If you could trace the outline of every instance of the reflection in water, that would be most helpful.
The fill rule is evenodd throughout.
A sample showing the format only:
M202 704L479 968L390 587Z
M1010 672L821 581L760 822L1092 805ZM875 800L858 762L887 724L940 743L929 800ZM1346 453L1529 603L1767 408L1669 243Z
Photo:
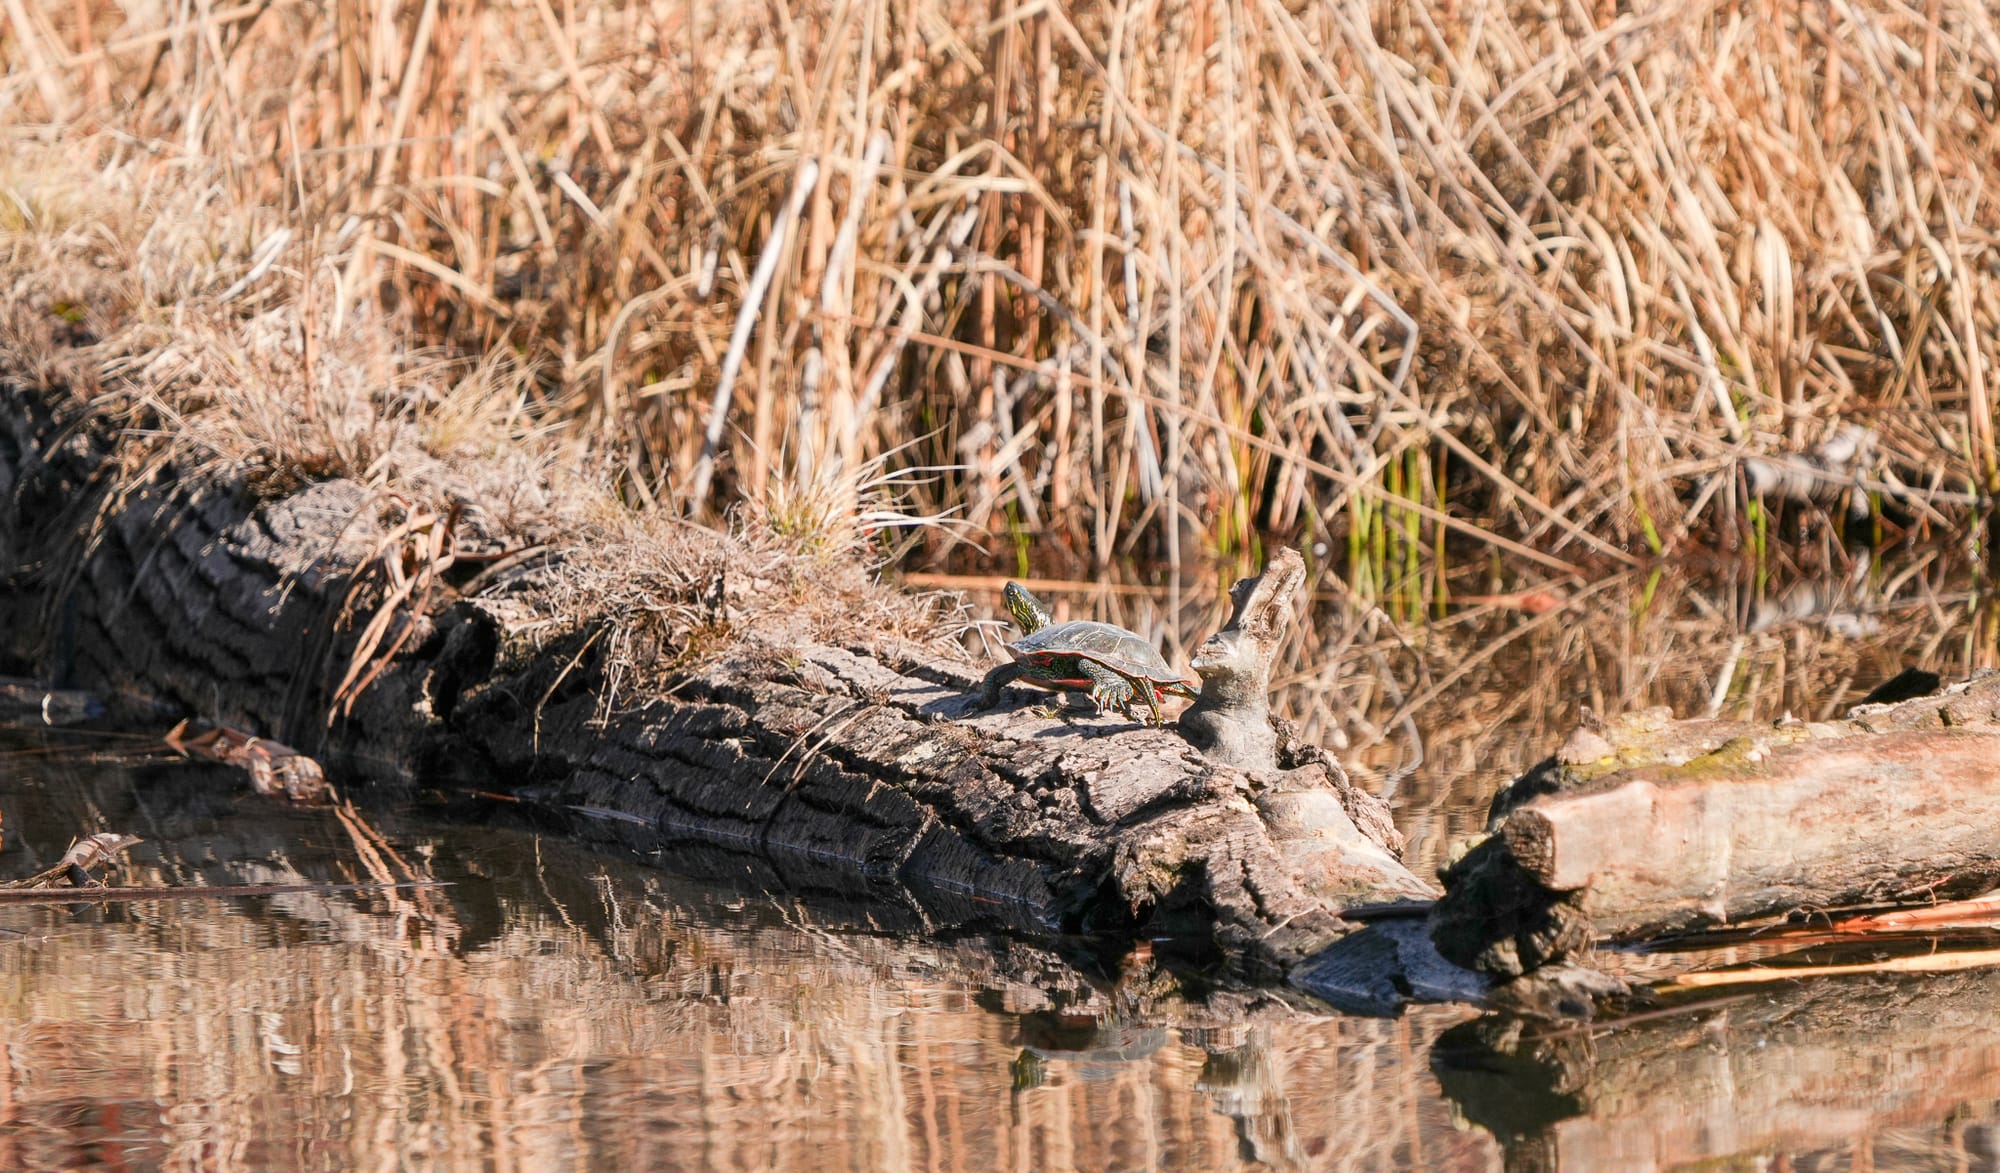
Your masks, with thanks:
M407 814L296 810L250 797L232 772L185 766L124 767L38 753L0 741L1 876L23 876L56 859L72 834L107 829L142 835L124 878L173 884L367 882L427 875L450 888L0 909L0 1169L122 1163L139 1168L1010 1169L1642 1169L1780 1157L1792 1167L1993 1167L2000 1119L2000 976L1796 983L1620 1026L1553 1032L1443 1006L1389 1021L1329 1016L1274 992L1190 995L1142 949L1115 961L1006 939L923 937L885 905L849 908L734 891L514 830L432 822ZM1477 830L1493 790L1562 739L1583 705L1610 714L1651 704L1741 718L1835 713L1911 663L1954 677L1994 664L1994 622L1941 559L1848 568L1832 591L1664 571L1562 586L1569 606L1544 613L1481 602L1413 628L1327 588L1283 681L1285 706L1325 738L1343 732L1356 773L1393 792L1414 867L1433 867L1451 839ZM1060 607L1200 639L1213 624L1193 605L1171 625L1144 595L1058 598ZM1480 580L1453 589L1496 600L1538 584Z
M334 812L287 810L244 794L230 773L182 767L131 771L0 757L8 840L0 872L25 873L84 825L125 826L146 837L125 877L136 882L223 883L369 880L392 852L453 885L419 894L340 893L82 906L0 906L0 1168L44 1168L92 1161L186 1168L414 1167L779 1169L1492 1168L1499 1150L1483 1132L1458 1129L1425 1064L1431 1038L1468 1015L1442 1007L1398 1021L1333 1018L1265 996L1219 995L1203 1004L1155 993L1170 984L1143 959L1110 976L1090 974L1046 950L1007 940L921 941L874 933L861 918L698 885L515 832L392 821L353 831Z
M1877 977L1820 981L1746 994L1715 1006L1618 1026L1552 1030L1487 1018L1450 1030L1434 1044L1433 1062L1444 1088L1468 1118L1508 1139L1509 1167L1578 1170L1687 1168L1751 1154L1785 1153L1797 1168L1937 1168L1994 1170L2000 1157L2000 971L1914 979Z

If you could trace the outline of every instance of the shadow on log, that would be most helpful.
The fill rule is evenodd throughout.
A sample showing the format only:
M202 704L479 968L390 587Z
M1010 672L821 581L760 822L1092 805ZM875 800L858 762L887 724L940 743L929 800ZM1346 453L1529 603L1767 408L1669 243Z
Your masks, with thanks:
M863 633L840 645L802 640L795 625L760 623L749 602L772 587L720 569L707 602L729 642L638 695L621 694L608 649L622 633L554 624L509 589L538 571L444 583L374 626L353 621L383 598L364 578L371 560L411 536L367 489L337 478L281 490L234 475L164 464L144 480L114 484L125 435L64 391L5 385L0 399L0 650L51 681L155 698L191 715L295 744L343 775L420 781L464 796L506 791L572 817L582 836L671 859L689 849L738 853L805 887L857 895L896 890L929 926L992 923L1031 933L1189 934L1226 950L1238 975L1269 980L1350 930L1342 909L1432 894L1395 856L1400 844L1379 801L1353 787L1335 761L1271 726L1269 770L1210 763L1174 732L1113 721L1076 725L1009 710L968 716L979 667ZM502 515L465 491L449 507L458 539L501 550L551 541L547 525ZM350 687L371 640L384 651L360 689Z

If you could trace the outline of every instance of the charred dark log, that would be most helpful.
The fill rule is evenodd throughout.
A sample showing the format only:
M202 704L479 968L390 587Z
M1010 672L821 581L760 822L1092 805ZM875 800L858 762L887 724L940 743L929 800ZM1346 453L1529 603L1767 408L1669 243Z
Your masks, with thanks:
M1396 858L1385 811L1322 754L1290 744L1283 769L1249 772L1206 761L1173 732L1102 721L1073 725L1009 710L967 717L978 667L861 636L850 647L815 644L745 626L722 653L694 660L655 691L617 695L606 650L618 632L552 629L500 590L406 606L375 636L388 654L354 687L363 621L382 598L366 570L397 535L378 498L347 480L326 480L289 490L165 465L147 479L113 486L106 473L119 441L64 391L0 388L0 643L13 657L52 682L156 697L197 718L280 739L320 758L336 776L412 777L461 795L507 791L574 818L583 835L650 852L730 850L809 887L860 893L891 887L909 895L933 923L999 923L1031 931L1193 932L1226 948L1248 974L1272 976L1345 932L1342 908L1431 894ZM457 503L466 533L480 530L478 500Z

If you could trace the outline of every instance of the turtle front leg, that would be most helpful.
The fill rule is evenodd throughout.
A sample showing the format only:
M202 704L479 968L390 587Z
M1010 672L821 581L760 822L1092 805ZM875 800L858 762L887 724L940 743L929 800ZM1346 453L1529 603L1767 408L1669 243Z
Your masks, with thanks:
M1020 677L1022 669L1018 662L1010 662L994 667L984 678L979 695L967 706L968 710L980 710L991 709L998 705L1001 693L1005 686Z
M1164 727L1164 716L1160 705L1161 695L1160 690L1149 680L1139 681L1141 693L1150 710L1153 725L1157 727Z
M1092 680L1093 685L1088 694L1096 704L1100 713L1115 708L1129 719L1138 720L1131 707L1135 698L1133 686L1125 677L1094 661L1086 660L1081 664L1082 671Z

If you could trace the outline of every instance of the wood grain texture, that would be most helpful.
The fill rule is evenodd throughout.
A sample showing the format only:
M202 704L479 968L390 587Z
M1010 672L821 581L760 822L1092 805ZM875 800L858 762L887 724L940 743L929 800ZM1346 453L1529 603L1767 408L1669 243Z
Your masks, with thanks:
M1638 714L1600 729L1585 730L1496 801L1492 835L1453 866L1433 924L1446 957L1511 975L1572 954L1595 941L1631 941L1811 908L1919 899L1977 890L2000 879L2000 676L1988 675L1929 696L1858 710L1843 722L1757 726L1738 722L1662 722L1656 714Z

